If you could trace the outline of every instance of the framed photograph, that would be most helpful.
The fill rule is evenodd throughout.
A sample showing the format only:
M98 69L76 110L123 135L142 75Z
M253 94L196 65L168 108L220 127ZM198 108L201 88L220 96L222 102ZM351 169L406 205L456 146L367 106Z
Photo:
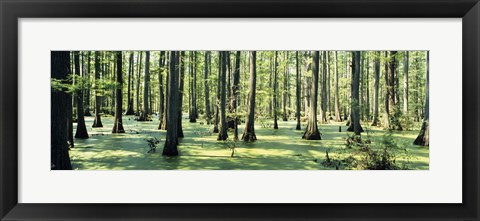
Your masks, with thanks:
M477 0L353 1L301 1L281 0L248 2L230 1L162 1L99 1L77 0L49 1L1 1L0 147L1 151L0 220L91 220L116 219L139 220L270 220L274 219L315 220L479 220L479 185L478 98L480 5Z

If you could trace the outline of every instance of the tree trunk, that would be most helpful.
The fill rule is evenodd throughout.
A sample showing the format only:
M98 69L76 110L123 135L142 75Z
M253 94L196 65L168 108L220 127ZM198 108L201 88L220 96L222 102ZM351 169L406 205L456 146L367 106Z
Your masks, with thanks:
M352 109L353 113L352 118L353 131L355 135L360 135L360 133L364 131L363 130L360 125L360 114L359 97L359 93L360 71L360 61L361 57L359 51L354 51L356 52L352 52L352 65L353 63L352 70Z
M207 51L205 53L205 58L204 77L204 81L205 101L205 113L206 123L209 124L211 123L210 102L209 86L208 79L210 63L210 53L211 52Z
M283 89L282 98L283 116L282 120L284 121L288 121L287 109L288 95L288 51L286 51L284 52L285 56L285 64L283 80Z
M343 120L342 119L340 109L339 87L338 84L339 84L338 75L338 66L337 51L334 51L334 94L335 112L335 121L339 122Z
M159 71L158 75L159 81L159 104L158 108L159 115L158 113L159 119L159 129L161 129L160 126L162 123L164 115L165 110L164 107L165 100L164 95L163 74L164 67L165 61L165 51L161 51L160 53L159 64Z
M274 129L278 129L278 125L277 120L278 116L277 115L277 80L278 62L278 51L275 51L275 55L274 59L275 59L274 63L273 82L273 106L274 124Z
M52 90L51 93L51 170L71 170L72 168L69 156L67 140L67 113L65 109L70 101L66 92L67 91L59 90ZM70 69L70 61L69 52L65 51L53 51L51 54L51 78L59 80L66 80Z
M123 67L122 65L123 61L122 57L122 53L121 51L117 51L116 53L115 51L116 57L116 67L117 71L116 78L116 92L115 99L116 97L115 120L114 125L112 131L112 133L125 133L125 131L123 127L122 115L123 109L122 111L123 96L122 92L123 88L123 72L122 74Z
M84 115L87 116L93 116L91 115L90 106L90 86L86 88L86 92L85 107ZM91 64L91 58L90 51L88 51L87 54L87 72L86 74L87 82L90 83L90 75L91 67L90 62Z
M133 100L131 94L131 79L133 72L133 52L130 52L129 61L128 74L127 93L127 110L125 114L126 115L132 115L134 114L133 105Z
M75 135L75 138L79 138L84 139L89 138L89 136L86 128L84 116L83 101L83 84L82 84L77 91L76 95L77 105L77 127ZM80 77L80 68L79 53L80 52L76 51L74 53L74 57L75 75Z
M375 68L374 90L373 109L374 113L372 122L372 126L378 126L379 124L379 102L378 104L379 98L379 91L380 71L380 53L379 51L375 53Z
M313 58L312 79L311 93L310 100L311 98L310 108L306 130L302 138L308 140L321 140L321 138L320 133L317 126L317 103L319 76L319 51L315 51L313 54Z
M169 75L171 75L170 71L172 69L166 66L165 69L169 68L167 72L166 70L166 75L165 80L166 78L165 89L165 93L164 110L164 114L162 119L159 123L159 125L158 129L162 130L166 130L167 128L168 113L169 99L170 96L169 91L170 84L169 81ZM165 56L165 60L167 60L167 57L172 57L171 54L173 52L169 52L170 54L170 56L169 56L166 51ZM172 62L170 61L169 61L165 63L168 64Z
M297 120L296 130L301 130L301 83L300 74L299 57L299 53L300 52L296 51L295 60L296 58L296 116L296 122Z
M222 56L221 61L222 59L221 66L221 81L219 86L221 87L220 100L220 125L219 132L217 140L226 140L228 137L228 132L227 134L228 127L226 123L226 85L225 85L227 80L226 78L227 66L226 68L228 56L227 52L223 51L221 52Z
M389 62L388 67L388 82L387 95L389 99L389 104L393 104L389 107L393 108L388 112L389 124L389 129L396 130L402 130L402 126L400 125L399 116L399 109L397 104L396 101L395 89L396 89L395 83L396 79L395 74L397 62L396 58L397 52L398 51L391 51L390 54Z
M408 116L408 81L409 63L409 52L407 51L405 51L404 58L403 68L404 74L404 82L403 105L403 109L404 115Z
M215 119L213 131L214 133L218 133L219 131L220 116L219 114L220 108L219 110L220 101L221 87L222 81L221 83L222 68L221 68L223 61L223 57L222 59L223 53L221 52L219 52L218 68L217 83L217 90L215 108Z
M92 126L94 128L99 127L103 127L100 114L100 108L102 100L102 97L99 95L100 91L99 93L100 88L99 87L98 82L100 79L100 66L99 51L95 51L95 89L95 115L94 122Z
M178 110L179 90L178 91L179 85L179 63L178 61L180 52L170 51L170 71L168 76L168 80L169 86L168 85L169 103L167 113L168 118L167 123L167 129L165 143L162 155L169 156L178 156L178 151L177 147L178 143L177 129L178 123Z
M242 140L250 142L257 140L255 132L254 124L255 108L256 86L256 51L252 51L251 53L250 60L250 67L249 90L248 97L249 102L248 109L248 117L245 124L245 129L242 136Z
M323 65L322 72L321 85L322 83L321 92L321 104L320 113L321 119L319 120L323 123L326 123L327 121L326 111L327 109L327 97L326 99L327 94L326 85L327 67L326 60L327 60L326 56L327 52L325 51L321 54L323 54L322 65Z
M425 102L425 106L424 117L421 129L418 136L417 137L414 142L415 145L428 146L429 146L429 51L427 51L426 64L426 77Z
M330 52L328 51L324 52L326 53L326 105L327 119L328 121L334 119L332 118L331 109L331 105L330 80L331 77L330 72Z
M177 122L177 137L182 138L184 137L182 123L182 107L183 103L184 85L184 79L186 67L184 66L186 65L185 58L185 53L183 50L178 57L179 66L179 70L176 75L179 75L180 81L178 98L177 115L178 115Z
M144 81L143 106L143 110L139 118L139 121L151 121L149 108L149 95L150 89L149 91L150 85L150 73L149 69L150 63L149 64L150 56L150 51L146 51L145 54L145 64Z
M189 121L192 123L196 122L197 114L196 95L196 52L191 52L190 69L190 91L191 107L189 117Z
M136 115L139 116L140 116L140 81L141 77L142 61L142 54L143 54L140 50L139 55L138 57L137 55L137 77L136 94Z
M365 76L366 82L366 91L365 102L366 106L365 107L364 112L366 116L367 121L370 120L370 91L369 78L369 74L370 68L369 70L370 60L368 54L368 52L364 52L366 53L366 65L367 63Z

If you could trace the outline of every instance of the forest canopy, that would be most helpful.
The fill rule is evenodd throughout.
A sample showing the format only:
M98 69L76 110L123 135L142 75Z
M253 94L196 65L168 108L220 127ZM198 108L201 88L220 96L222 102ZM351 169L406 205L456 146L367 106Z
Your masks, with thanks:
M429 169L429 51L51 51L51 169L58 170L83 169L194 169L260 169L264 170L291 169L303 170L308 169Z

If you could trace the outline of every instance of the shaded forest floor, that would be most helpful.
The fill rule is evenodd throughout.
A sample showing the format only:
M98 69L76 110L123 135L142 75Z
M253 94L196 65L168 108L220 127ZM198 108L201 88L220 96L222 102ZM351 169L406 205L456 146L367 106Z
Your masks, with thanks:
M326 155L326 151L330 152L330 157L346 157L345 148L345 140L352 132L346 132L345 122L332 122L328 124L318 125L322 135L322 140L316 141L309 141L301 139L305 127L302 123L302 131L295 130L296 121L291 120L286 122L279 120L279 129L263 128L262 123L256 122L255 128L258 141L251 143L240 141L236 142L234 158L230 157L232 152L229 148L233 141L225 142L216 140L218 134L210 133L213 126L204 124L200 118L197 123L189 123L185 115L182 119L185 138L180 139L179 149L180 157L162 157L162 153L166 130L157 130L159 120L153 115L154 120L149 122L139 122L134 120L134 116L123 116L125 134L111 134L114 117L102 117L103 128L91 128L93 117L85 117L90 139L75 139L75 147L69 150L73 168L79 170L315 170L336 169L332 167L326 167L322 165ZM429 170L429 148L417 146L412 144L418 134L418 130L394 132L392 136L398 146L406 147L411 156L408 169ZM373 144L381 142L386 132L380 128L362 125L367 133L362 133L362 137L368 137ZM154 137L161 139L155 153L147 153L149 149L146 139ZM244 124L240 124L239 129L239 138L242 135ZM233 131L229 131L229 138L233 140ZM397 159L397 163L401 164L404 159ZM343 127L342 132L338 132L339 126Z

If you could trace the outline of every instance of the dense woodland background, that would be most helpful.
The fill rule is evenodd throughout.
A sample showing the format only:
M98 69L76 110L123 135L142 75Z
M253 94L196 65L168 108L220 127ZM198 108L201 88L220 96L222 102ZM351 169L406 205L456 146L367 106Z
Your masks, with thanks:
M339 133L348 133L341 140L345 142L347 149L357 148L360 152L351 157L366 159L366 167L361 167L359 162L354 163L356 168L379 169L399 169L394 160L400 155L391 146L399 147L392 140L382 139L383 150L373 142L364 128L378 128L388 134L404 131L413 131L418 136L408 142L422 146L428 146L428 98L429 52L423 51L72 51L55 51L51 53L52 99L52 154L52 169L73 169L68 151L75 148L75 143L90 137L89 132L105 127L102 121L112 117L111 134L140 132L125 129L125 121L135 121L153 124L158 131L166 131L163 137L153 136L145 141L151 149L147 153L155 152L157 146L162 147L162 156L179 156L179 148L185 135L183 130L186 124L197 124L210 130L200 136L214 136L219 141L226 141L233 158L239 141L260 142L264 139L256 134L256 130L282 130L278 122L292 122L290 129L302 131L298 136L289 139L324 140L322 127L337 128ZM327 150L321 165L338 169L354 159L341 158L333 159ZM323 146L320 140L315 146ZM86 123L91 118L93 123Z

